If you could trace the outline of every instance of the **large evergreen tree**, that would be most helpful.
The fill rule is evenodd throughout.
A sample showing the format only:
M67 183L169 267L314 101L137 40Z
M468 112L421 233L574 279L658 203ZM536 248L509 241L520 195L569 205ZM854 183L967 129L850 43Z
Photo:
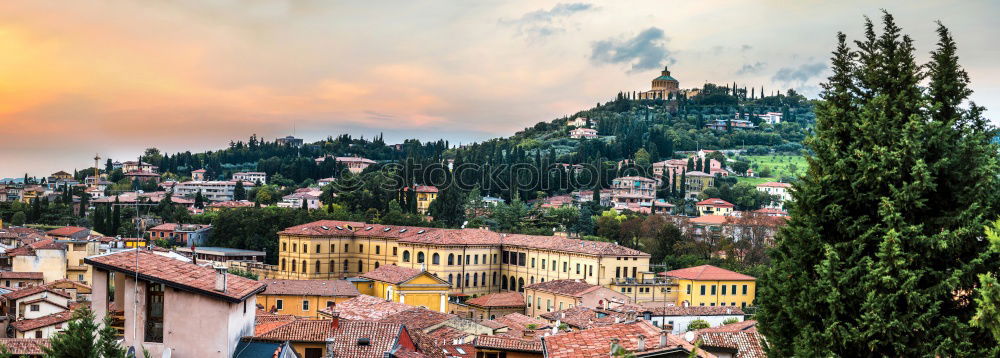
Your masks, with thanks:
M794 186L791 221L778 235L771 266L760 287L758 316L772 356L984 356L996 354L996 341L985 331L968 325L977 305L969 297L977 283L975 275L997 269L997 256L987 252L981 229L996 215L998 186L996 151L990 140L994 133L976 105L961 108L969 94L967 77L958 64L950 34L942 25L939 30L940 42L925 73L915 62L912 42L895 23L891 15L883 15L883 33L877 34L871 21L867 21L865 37L853 50L842 33L832 59L832 75L824 85L823 102L818 108L815 135L806 142L814 154L808 158L809 172ZM919 83L929 77L927 91Z

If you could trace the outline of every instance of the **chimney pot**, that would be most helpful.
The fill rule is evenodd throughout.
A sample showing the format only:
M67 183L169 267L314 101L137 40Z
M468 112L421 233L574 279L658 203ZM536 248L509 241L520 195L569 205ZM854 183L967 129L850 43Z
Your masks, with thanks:
M225 293L227 284L227 268L223 267L215 267L216 273L215 290L221 292Z
M667 331L665 328L661 330L659 337L659 347L661 348L666 347L667 343Z
M336 331L339 327L339 313L335 312L331 312L331 329L332 331Z
M645 342L646 344L645 338L647 338L643 335L641 333L638 337L637 347L637 351L645 351L646 349Z

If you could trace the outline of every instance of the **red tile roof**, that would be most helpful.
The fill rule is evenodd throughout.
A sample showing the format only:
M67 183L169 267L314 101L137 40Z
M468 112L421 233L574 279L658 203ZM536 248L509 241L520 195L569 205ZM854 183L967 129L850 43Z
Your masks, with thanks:
M63 227L47 231L46 233L51 236L62 236L67 237L78 233L84 231L89 231L89 229L82 227L71 226Z
M710 225L720 225L725 224L731 221L729 216L717 215L703 215L689 220L689 223L693 224Z
M383 299L366 295L360 295L335 305L334 309L339 315L340 319L355 320L379 320L397 313L415 308L416 307L400 303L387 301ZM325 308L321 312L329 312L329 309Z
M612 339L618 339L618 344L624 349L630 352L636 352L638 348L638 339L640 335L645 336L645 349L642 353L675 350L682 353L687 353L694 349L693 345L678 337L660 330L649 322L640 320L636 322L610 325L545 337L543 339L543 346L545 350L545 357L552 358L587 357L610 356ZM715 356L699 348L697 356L705 358L714 358ZM660 334L666 334L666 345L660 346Z
M710 328L695 331L695 340L702 340L702 347L715 347L728 348L738 350L734 358L762 358L766 357L763 347L764 337L756 330L756 321L750 320L741 322Z
M524 295L519 292L499 292L485 295L468 300L466 304L482 307L524 307L525 305Z
M595 327L604 326L623 322L627 319L627 315L622 313L611 311L599 310L581 306L576 306L572 308L541 314L540 316L551 321L557 321L578 329L587 329ZM598 316L599 311L603 316Z
M740 308L736 306L663 306L662 303L652 302L641 303L641 311L649 312L657 316L704 316L727 315L744 315L744 311Z
M717 198L710 198L697 202L696 205L701 206L710 206L722 208L733 208L734 205L724 200Z
M396 284L399 284L407 281L419 275L424 271L418 270L420 269L407 268L393 264L389 265L383 265L373 270L361 275L360 277Z
M549 326L549 322L536 318L531 317L520 313L512 313L496 318L494 321L501 323L508 327L512 331L522 331L529 330L528 325L534 325L536 329L541 329Z
M473 344L477 348L495 349L495 350L524 352L535 353L542 353L543 349L542 342L537 340L531 340L502 336L491 336L481 335L476 338Z
M675 277L682 279L709 281L752 281L757 280L753 277L710 265L702 265L694 267L675 270L660 273L661 276Z
M758 183L757 187L771 187L790 188L792 185L789 183L775 182L767 182L759 184Z
M359 292L354 284L345 280L291 280L269 279L263 279L259 281L264 283L268 286L261 294L270 295L293 295L314 296L337 297L350 297L359 296Z
M20 272L4 271L0 273L0 279L28 279L41 280L44 278L42 272Z
M443 313L419 307L413 307L413 309L402 311L385 317L379 320L381 322L396 323L405 325L412 330L423 330L430 327L449 320L455 318L455 315Z
M111 254L88 257L84 262L97 268L124 273L131 276L137 273L141 279L157 282L179 289L225 300L231 302L240 302L255 294L263 291L266 287L264 283L231 274L226 274L226 287L225 292L215 291L216 269L205 267L159 255L149 251L132 249ZM135 262L139 262L138 268Z
M601 288L600 286L590 284L578 279L562 279L536 283L527 286L524 288L529 289L549 292L557 294L575 297L581 297L585 294Z
M23 355L35 355L40 356L44 354L42 348L51 346L49 339L25 338L0 338L0 345L7 347L8 351L14 356Z
M405 328L400 324L378 322L339 320L338 327L333 329L332 320L301 319L290 322L254 337L255 339L267 341L280 341L326 343L327 338L333 338L332 349L337 357L380 358L384 357L398 347L400 335L406 334ZM360 338L369 340L369 345L359 345Z
M10 324L12 327L18 331L23 332L53 325L69 321L73 311L67 310L65 311L40 317L35 319L25 319L16 321Z
M0 296L9 300L16 300L33 295L39 293L43 292L47 292L67 298L71 298L66 294L56 290L51 289L45 286L32 286L24 288L18 290L1 295Z

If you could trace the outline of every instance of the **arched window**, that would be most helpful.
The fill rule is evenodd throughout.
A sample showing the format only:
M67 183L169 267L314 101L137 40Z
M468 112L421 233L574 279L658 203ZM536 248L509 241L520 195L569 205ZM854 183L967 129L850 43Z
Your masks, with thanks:
M434 253L432 256L432 264L435 265L440 265L440 257L438 253Z
M425 261L425 254L421 251L420 250L417 254L417 263L424 263Z
M379 262L375 262L374 264L374 268L377 269L379 268L380 264Z
M363 267L363 263L360 259L358 262L358 272L362 272L364 271Z
M523 278L519 278L518 281L518 290L519 292L523 292L524 290L523 285L524 287L524 282Z
M477 287L478 285L478 274L473 274L473 287Z
M451 274L448 275L448 280L449 284L453 284L453 275Z
M291 272L296 272L297 266L297 261L293 260L291 262Z
M447 260L447 265L454 265L454 254L449 254Z
M530 277L530 284L534 284L535 283L535 279L532 275L532 277Z
M347 272L349 268L349 264L348 260L344 260L343 265L343 270L345 273Z
M515 291L517 290L516 281L515 277L513 276L512 275L509 279L509 289L513 291Z
M465 276L465 282L464 282L466 287L470 286L469 285L469 282L470 278L469 273L466 273Z
M318 260L316 261L315 262L315 267L314 272L316 273L320 273L321 271L320 265L321 267L321 265L319 260Z
M487 286L486 273L484 272L482 273L481 274L481 282L483 286Z
M286 259L283 258L281 261L281 264L280 269L283 271L287 270L286 269Z
M502 276L501 283L501 289L502 289L506 290L508 287L507 283L506 276Z
M410 254L408 250L404 250L403 253L402 258L403 262L410 262Z
M329 265L329 272L332 273L334 272L336 265L334 260L330 260Z
M302 260L302 273L307 273L307 262L306 260Z
M493 285L496 285L497 283L497 272L493 272L492 277L492 281L491 281Z

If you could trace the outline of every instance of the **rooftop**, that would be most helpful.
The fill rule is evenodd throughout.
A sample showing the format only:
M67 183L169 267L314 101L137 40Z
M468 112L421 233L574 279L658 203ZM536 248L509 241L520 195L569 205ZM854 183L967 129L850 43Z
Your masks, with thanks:
M48 315L33 319L24 319L13 322L11 326L18 331L23 332L33 330L38 328L45 327L69 321L73 311L67 310L61 312Z
M335 330L331 320L301 319L289 322L255 337L255 339L266 341L280 341L326 343L328 338L332 338L332 349L337 357L384 357L397 346L399 337L407 329L401 324L366 321L354 321L339 319ZM360 340L367 340L368 344L360 344Z
M675 270L659 273L663 276L674 277L681 279L709 281L752 281L757 280L753 277L735 272L710 265L703 265L694 267Z
M654 316L703 316L728 315L744 315L744 311L740 308L736 306L665 306L661 303L657 302L649 302L640 304L643 311L651 312Z
M524 295L519 292L501 292L497 293L493 293L474 298L465 302L468 304L483 307L524 307L525 305Z
M393 264L389 265L383 265L373 270L361 275L360 277L396 284L399 284L407 281L419 275L424 271L418 270L420 269L407 268Z
M721 199L717 198L709 198L698 202L697 201L696 205L703 206L711 206L725 208L733 208L734 206L733 204Z
M15 356L23 355L42 356L44 353L42 349L44 347L49 347L50 343L48 339L24 338L0 338L0 345L6 347L11 354Z
M790 183L774 182L766 182L764 183L758 184L757 187L768 187L785 188L789 188L792 186Z
M24 288L3 295L1 296L7 299L13 301L39 293L44 292L52 293L66 298L71 298L67 295L59 291L52 289L49 287L43 285L41 286L32 286Z
M200 253L204 253L222 256L262 256L267 253L260 251L221 247L195 247L195 252ZM191 253L191 248L187 247L179 247L174 250L181 252L188 254Z
M473 345L477 348L497 349L497 350L526 352L537 353L541 353L543 349L541 341L535 340L531 340L502 336L489 336L483 335L476 338Z
M78 233L83 232L89 231L89 229L82 227L71 226L63 227L47 231L46 234L53 236L70 236Z
M764 358L766 355L763 348L764 338L756 329L756 321L750 320L726 325L694 331L695 339L701 339L703 347L717 347L735 349L736 353L735 358Z
M360 295L338 304L333 308L338 314L341 319L356 320L380 320L397 313L415 308L416 307L400 303L387 301L383 299L366 295ZM321 310L328 313L329 309L325 309Z
M262 279L261 282L265 283L268 287L260 294L273 295L292 295L338 297L354 297L360 294L356 287L351 283L345 280L292 280Z
M564 295L576 297L582 297L582 295L601 288L601 286L593 285L577 279L565 279L561 280L554 280L532 284L525 287L527 289L543 291Z
M694 349L693 345L654 326L650 322L641 320L633 323L614 324L609 326L599 327L545 337L543 345L545 350L545 357L549 358L610 356L612 339L617 339L620 346L630 352L637 352L639 336L643 336L645 340L645 349L642 353L661 351L665 352L674 351L681 353L687 353ZM700 349L696 351L699 357L714 358L714 355ZM660 346L660 334L666 335L666 345Z
M18 272L4 271L0 273L0 279L32 279L43 280L43 272Z
M162 283L177 289L201 294L231 302L240 302L255 294L263 291L266 287L264 283L227 273L225 291L215 291L216 269L201 266L155 254L149 251L133 249L110 254L87 257L84 262L97 268L124 273L128 275L137 275L142 279ZM136 267L136 262L142 263Z

